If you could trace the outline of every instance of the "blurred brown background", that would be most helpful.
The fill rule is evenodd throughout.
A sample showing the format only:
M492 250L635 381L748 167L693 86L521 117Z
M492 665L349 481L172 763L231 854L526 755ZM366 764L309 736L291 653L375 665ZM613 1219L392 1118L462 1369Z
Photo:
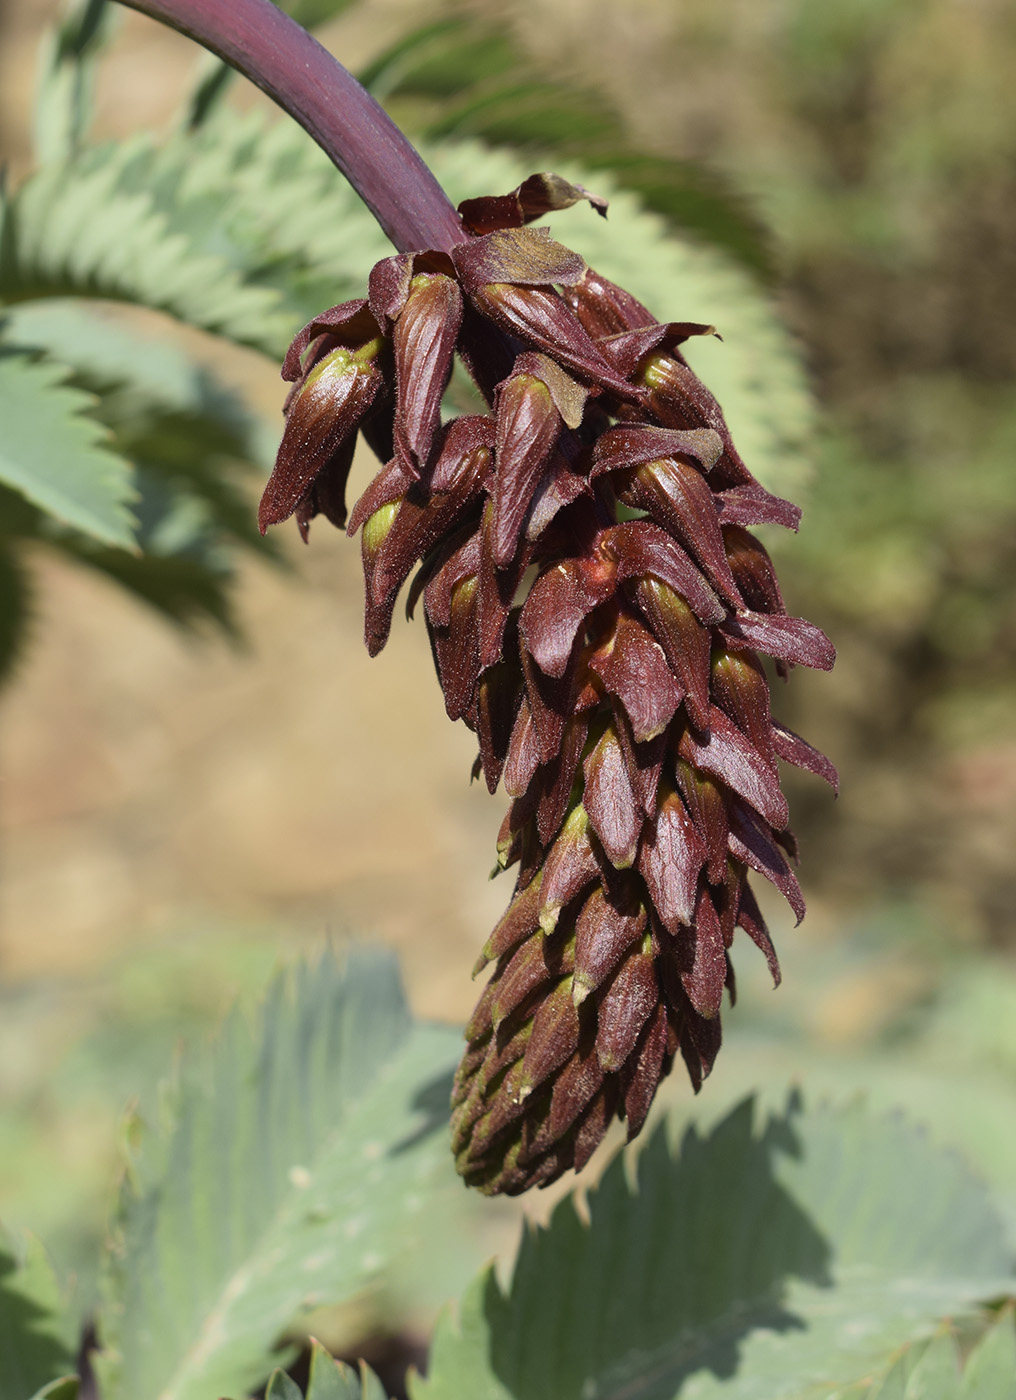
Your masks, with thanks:
M841 766L841 802L800 781L791 792L811 915L785 947L837 948L852 933L865 954L816 992L802 1034L824 1044L873 1044L934 995L939 962L960 950L1016 947L1016 410L1012 390L1016 366L1016 8L998 0L645 0L636 9L603 0L478 1L473 10L507 20L540 73L578 79L618 107L635 139L658 154L704 162L747 199L770 231L779 307L798 336L824 413L802 534L778 546L788 606L824 625L841 650L833 676L794 675L781 712ZM0 1068L0 1096L51 1119L45 1152L90 1151L110 1112L54 1106L38 1085L103 1015L207 1020L232 992L257 986L282 942L313 946L325 930L377 937L400 949L414 1006L423 1014L462 1019L474 1000L468 969L508 894L507 881L487 882L503 801L468 783L472 738L445 720L423 628L396 623L389 648L373 663L362 650L358 546L320 527L306 551L289 539L290 576L245 562L237 597L247 650L182 639L107 584L39 553L35 640L0 704L0 965L12 1051ZM130 12L100 79L99 134L164 123L194 71L192 46ZM0 148L16 173L25 168L35 48L56 0L4 0L0 8ZM353 68L442 6L364 0L320 36ZM283 397L274 370L256 357L236 353L226 376L273 413ZM23 1185L34 1142L11 1116L8 1189L43 1216L61 1213ZM237 86L231 101L261 101Z

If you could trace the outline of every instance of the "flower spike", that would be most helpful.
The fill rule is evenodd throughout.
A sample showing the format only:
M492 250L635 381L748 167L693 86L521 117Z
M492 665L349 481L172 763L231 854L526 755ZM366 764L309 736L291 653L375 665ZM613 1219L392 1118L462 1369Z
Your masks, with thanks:
M679 1054L697 1092L720 1051L722 997L735 995L729 950L738 927L763 953L775 983L781 977L776 954L749 882L749 871L773 884L800 919L805 905L787 854L796 852L777 768L781 760L837 784L830 761L772 717L764 656L782 673L797 663L828 670L835 652L819 628L787 614L770 557L748 528L766 522L796 530L800 511L758 484L736 451L719 405L683 359L679 346L712 326L659 320L530 221L584 199L604 211L587 191L544 173L504 196L465 202L462 241L446 249L401 252L373 268L367 298L330 309L296 337L283 371L293 385L279 460L262 501L261 527L295 513L302 532L317 512L341 525L346 481L358 432L380 454L383 467L351 512L349 532L360 531L366 590L366 643L373 654L385 644L397 594L415 567L408 612L421 600L447 710L478 735L475 772L511 798L498 841L498 866L517 869L514 894L476 963L491 973L470 1022L453 1093L452 1139L458 1168L467 1183L489 1193L517 1194L585 1165L615 1116L639 1133L659 1084ZM487 409L441 424L441 405L456 352L476 379Z

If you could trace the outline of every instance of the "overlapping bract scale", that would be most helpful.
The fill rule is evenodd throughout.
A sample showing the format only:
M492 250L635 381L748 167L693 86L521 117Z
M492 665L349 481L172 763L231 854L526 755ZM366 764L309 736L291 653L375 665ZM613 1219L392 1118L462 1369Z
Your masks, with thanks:
M453 1098L453 1145L464 1180L488 1192L518 1193L585 1164L615 1115L638 1133L659 1082L679 1053L697 1090L719 1052L721 998L735 989L729 951L736 927L760 948L778 982L777 957L747 876L762 875L803 915L777 761L786 761L836 784L835 770L825 757L772 718L764 656L782 673L795 663L829 669L834 650L816 626L787 615L769 555L747 528L762 523L797 529L798 508L764 490L737 453L718 405L681 356L680 344L712 327L660 321L529 220L590 195L555 176L534 176L510 195L462 205L463 243L448 254L427 251L384 259L371 274L368 298L325 311L296 338L283 371L292 384L282 448L260 510L262 529L295 513L304 536L314 515L345 523L345 484L358 431L385 463L350 515L349 532L361 531L366 593L366 643L373 654L385 644L397 595L413 571L409 611L421 601L449 717L464 720L478 737L477 772L512 799L498 839L498 864L516 869L515 895L480 955L491 976L470 1022ZM441 423L441 404L457 352L482 391L489 411Z

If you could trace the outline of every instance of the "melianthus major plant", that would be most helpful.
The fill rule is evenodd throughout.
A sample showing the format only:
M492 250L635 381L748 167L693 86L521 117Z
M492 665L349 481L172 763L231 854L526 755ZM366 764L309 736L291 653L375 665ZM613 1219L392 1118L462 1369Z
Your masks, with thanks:
M282 373L292 384L284 439L258 515L262 530L295 514L305 538L315 515L346 524L345 488L359 431L385 465L348 520L362 535L367 600L366 639L372 654L385 645L396 595L417 563L410 605L421 595L449 717L463 718L479 737L478 766L493 793L501 779L513 800L498 845L499 864L519 866L514 899L480 957L496 966L471 1022L454 1093L453 1139L462 1176L489 1192L520 1192L585 1164L616 1114L634 1137L678 1051L698 1089L719 1050L721 998L734 984L728 950L738 925L761 947L778 979L776 955L746 875L751 868L773 881L801 917L805 906L784 850L795 853L776 765L779 757L836 781L830 763L771 716L762 652L778 665L832 666L833 648L815 626L787 616L768 554L746 526L797 523L797 508L762 489L736 451L719 406L682 357L679 345L712 327L657 319L531 221L591 195L557 176L533 176L509 195L469 199L456 214L416 153L363 91L275 7L161 3L135 6L186 31L241 68L305 125L350 178L400 252L374 266L367 295L315 316L291 345ZM489 409L441 423L441 405L458 352Z
M260 81L336 156L402 251L377 263L364 296L315 316L290 348L287 431L260 513L263 528L294 513L304 534L317 514L345 524L345 484L357 432L385 464L351 516L363 532L369 647L383 646L396 596L414 566L448 709L477 731L483 775L513 798L500 847L502 864L520 866L515 897L483 953L495 965L454 1084L456 1156L465 1179L487 1191L519 1192L584 1162L617 1112L638 1132L659 1079L679 1051L698 1082L718 1050L720 997L733 981L727 948L737 925L776 959L746 879L749 868L769 877L801 913L775 760L782 757L835 780L828 762L772 720L761 652L781 666L832 663L820 632L785 613L768 556L747 528L760 522L796 527L797 509L758 486L737 454L718 407L684 360L680 347L709 326L655 321L643 305L529 223L590 195L557 176L532 176L507 196L471 198L456 214L416 156L335 63L266 2L144 4L136 6L177 23ZM1012 1292L1005 1235L981 1187L899 1124L873 1124L860 1113L806 1112L797 1103L761 1122L744 1106L707 1134L650 1138L631 1184L615 1160L581 1223L570 1200L522 1247L510 1289L484 1274L463 1300L460 1326L440 1324L419 1396L456 1400L679 1393L808 1394L1001 1394L1016 1342L1009 1313L984 1314L977 1304ZM272 991L257 1038L230 1022L206 1078L181 1081L168 1098L165 1131L131 1162L114 1226L97 1320L102 1396L209 1396L252 1389L269 1370L274 1344L314 1305L343 1302L387 1272L438 1202L452 1033L412 1025L388 964L355 962L343 973L329 960ZM0 1249L0 1398L74 1394L64 1314L37 1252ZM313 1400L381 1396L377 1377L334 1368L318 1347L308 1383ZM443 423L439 407L457 353L486 401L481 411ZM8 266L22 267L37 186L6 221ZM959 1315L971 1331L927 1340L939 1317ZM269 1383L271 1400L293 1400L299 1389L280 1370Z

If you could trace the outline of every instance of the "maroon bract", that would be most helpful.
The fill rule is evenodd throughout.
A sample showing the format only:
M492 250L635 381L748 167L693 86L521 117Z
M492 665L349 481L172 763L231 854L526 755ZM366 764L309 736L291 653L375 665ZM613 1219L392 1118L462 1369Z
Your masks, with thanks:
M494 970L469 1024L453 1097L453 1147L464 1180L488 1192L518 1193L585 1164L615 1115L637 1134L659 1084L679 1052L697 1090L719 1051L721 995L734 987L729 949L737 926L761 949L777 982L777 958L747 877L752 870L772 882L801 918L805 905L785 852L795 850L776 764L781 759L836 783L831 763L772 717L763 655L777 665L832 666L834 650L818 628L786 613L769 555L745 527L773 522L795 530L800 512L756 483L734 447L720 408L681 356L678 345L712 327L656 321L642 305L528 221L591 196L555 176L540 175L501 198L472 200L462 207L465 240L450 252L403 253L376 265L367 301L348 302L316 318L294 341L284 372L294 383L282 447L262 504L261 528L295 513L304 535L316 513L343 524L345 483L358 430L385 457L384 467L353 509L349 529L362 531L368 648L383 647L397 594L416 565L409 610L421 597L447 711L478 734L478 765L493 792L500 779L512 800L497 843L499 864L518 868L514 897L479 959ZM489 412L440 423L440 406L458 352L486 398Z

